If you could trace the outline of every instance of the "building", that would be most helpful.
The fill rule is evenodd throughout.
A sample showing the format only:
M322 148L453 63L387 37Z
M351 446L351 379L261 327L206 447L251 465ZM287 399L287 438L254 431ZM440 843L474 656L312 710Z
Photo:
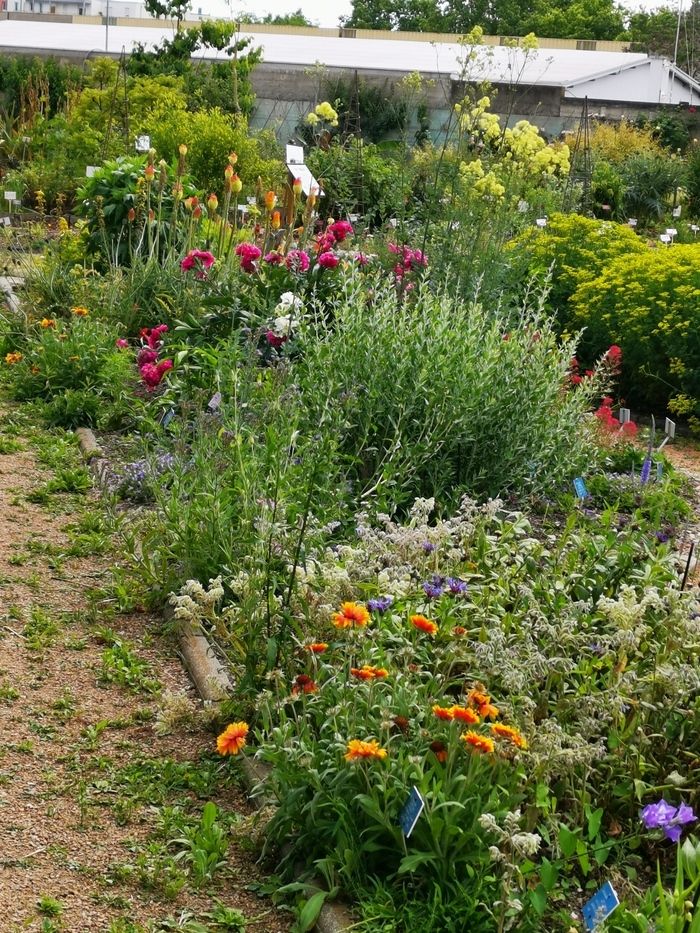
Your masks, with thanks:
M135 19L146 18L147 14L144 3L136 0L93 0L0 0L0 9L12 13L38 14L45 16L80 17L104 16Z
M266 27L257 24L242 28L240 34L251 37L253 46L263 48L263 62L253 70L252 81L258 99L252 125L276 128L282 137L287 136L321 96L324 76L361 79L389 91L408 74L418 72L424 78L432 133L438 135L449 119L452 105L463 97L466 84L488 81L494 87L494 109L514 119L527 117L552 136L577 126L585 98L590 113L609 119L657 114L667 108L700 108L700 85L667 60L626 51L624 44L542 40L539 49L528 52L506 39L490 36L469 62L458 37L295 27ZM113 5L126 0L110 0L109 29L105 20L76 16L63 23L39 17L8 13L0 22L0 54L50 55L64 59L81 60L100 51L116 56L138 44L154 45L173 32L173 25L153 20L135 22L112 17ZM74 3L106 3L106 0L69 0ZM219 55L214 51L202 57L215 59ZM50 0L23 0L36 3Z

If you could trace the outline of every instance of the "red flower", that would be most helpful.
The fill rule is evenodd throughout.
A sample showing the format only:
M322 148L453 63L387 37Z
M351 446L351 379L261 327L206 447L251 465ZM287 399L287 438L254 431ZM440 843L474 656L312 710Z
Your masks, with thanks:
M269 345L278 350L288 339L286 335L281 336L274 334L274 332L270 330L265 332L265 337Z
M206 278L207 270L215 263L215 258L211 252L195 249L190 251L180 264L183 271L188 271L195 268L198 278L202 279Z
M316 692L318 688L312 678L305 674L301 674L296 677L292 692L293 695L308 694Z
M257 270L256 261L262 256L262 251L255 244L248 242L243 242L238 245L235 250L235 254L240 257L240 263L242 270L248 273L252 273Z
M347 236L353 234L354 231L352 225L347 221L341 220L329 225L326 232L331 235L336 242L343 242Z
M339 263L339 257L331 251L326 251L319 254L317 262L320 267L326 269L335 269Z

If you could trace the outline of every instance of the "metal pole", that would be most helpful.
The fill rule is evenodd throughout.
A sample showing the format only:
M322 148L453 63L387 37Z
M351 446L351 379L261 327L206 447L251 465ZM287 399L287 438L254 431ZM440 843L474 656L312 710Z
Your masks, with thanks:
M105 44L105 51L109 52L109 17L110 9L109 4L110 0L106 0L106 21Z

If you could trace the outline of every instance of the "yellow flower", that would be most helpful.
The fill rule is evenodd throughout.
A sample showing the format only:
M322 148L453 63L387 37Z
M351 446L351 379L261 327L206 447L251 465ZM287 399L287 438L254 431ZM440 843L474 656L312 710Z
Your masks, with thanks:
M8 365L14 365L22 360L23 354L17 351L7 353L5 357L5 363Z
M365 741L355 739L348 742L347 747L347 751L344 757L346 761L353 761L367 759L377 759L381 760L386 759L388 752L379 746L377 740Z
M55 319L43 318L40 323L40 326L44 329L52 328L55 327Z
M90 311L86 307L82 306L76 306L71 308L71 313L79 317L84 317L88 315Z

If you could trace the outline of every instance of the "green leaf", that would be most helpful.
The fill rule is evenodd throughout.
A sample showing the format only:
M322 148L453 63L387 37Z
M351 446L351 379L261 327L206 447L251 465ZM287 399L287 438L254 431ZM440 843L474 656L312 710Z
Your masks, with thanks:
M547 892L551 891L556 883L559 874L557 866L549 861L548 859L544 858L540 867L539 872L540 877L543 888Z
M578 830L573 832L563 825L559 829L559 845L563 855L567 858L572 857L576 850L578 834Z
M547 900L547 893L543 885L544 884L538 884L536 888L529 891L529 895L532 906L538 915L542 916L545 912Z
M401 861L398 871L399 874L414 871L419 867L425 864L436 861L437 857L435 854L422 852L405 856Z
M599 832L604 811L603 808L598 808L594 811L587 813L588 835L589 840L593 840Z
M307 933L312 930L316 923L328 894L326 891L318 891L307 900L300 912L299 917L295 926L296 933Z

